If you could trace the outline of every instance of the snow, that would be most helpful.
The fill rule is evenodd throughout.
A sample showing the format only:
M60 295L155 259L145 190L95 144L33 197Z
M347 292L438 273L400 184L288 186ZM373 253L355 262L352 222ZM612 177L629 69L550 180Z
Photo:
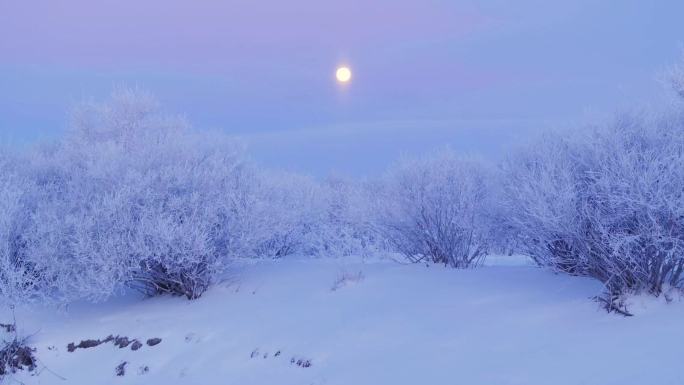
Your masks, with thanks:
M13 378L25 384L239 384L290 385L403 384L541 384L663 385L684 383L680 351L684 335L681 325L684 314L684 303L644 297L632 298L630 308L636 315L628 318L604 312L589 298L601 292L601 284L589 279L554 274L514 257L495 257L485 267L463 270L417 264L409 265L387 260L339 259L287 259L239 265L228 280L214 286L199 299L192 301L176 297L140 298L132 294L101 304L74 304L58 312L48 308L29 307L17 309L16 316L22 334L36 333L31 339L40 361L37 376L22 372ZM163 342L134 351L107 344L67 353L67 343L106 337L111 334L144 340L156 336ZM125 376L115 377L115 367L127 360ZM296 360L310 361L311 367L297 366Z

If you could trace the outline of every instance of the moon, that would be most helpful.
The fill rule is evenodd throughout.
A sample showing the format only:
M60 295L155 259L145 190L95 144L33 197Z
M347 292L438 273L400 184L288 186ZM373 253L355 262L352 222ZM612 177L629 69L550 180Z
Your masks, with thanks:
M342 66L337 68L336 73L336 78L338 82L342 83L346 83L350 81L351 79L352 74L350 68L345 66Z

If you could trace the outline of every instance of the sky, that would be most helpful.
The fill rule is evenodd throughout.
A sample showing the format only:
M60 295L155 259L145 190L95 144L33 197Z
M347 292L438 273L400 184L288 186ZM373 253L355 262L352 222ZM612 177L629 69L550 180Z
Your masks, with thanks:
M0 142L18 146L56 138L66 128L68 108L82 100L105 98L116 86L129 85L145 88L157 96L167 111L185 114L198 129L222 130L245 141L250 156L260 164L321 176L328 173L373 176L402 156L415 156L447 146L464 153L496 160L508 147L548 129L567 129L660 100L663 93L662 72L682 59L684 50L684 3L680 0L555 0L351 0L343 1L303 0L0 0ZM341 85L334 78L336 67L348 64L354 76L349 84Z

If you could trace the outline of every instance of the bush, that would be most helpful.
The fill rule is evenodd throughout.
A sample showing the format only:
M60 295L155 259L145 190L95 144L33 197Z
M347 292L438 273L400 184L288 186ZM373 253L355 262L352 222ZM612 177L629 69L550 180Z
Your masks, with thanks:
M509 159L504 166L505 180L503 184L508 208L508 222L519 236L526 249L538 263L572 274L595 277L605 284L609 298L616 299L622 294L646 291L655 295L661 294L666 287L681 288L684 283L682 273L684 265L684 121L679 116L669 116L662 119L624 118L607 127L593 129L585 135L555 138L526 149Z
M320 218L320 207L321 191L318 184L310 178L295 174L266 172L262 171L257 174L258 182L254 194L255 199L254 209L249 215L253 220L253 255L260 257L279 258L294 254L311 255L310 241Z
M228 202L239 185L240 149L234 142L222 136L190 130L183 120L162 114L150 96L137 90L124 89L114 93L110 101L103 104L86 104L75 110L71 130L65 139L52 145L40 147L29 154L23 174L0 179L0 211L4 212L0 224L2 290L20 300L32 297L42 300L69 301L82 298L97 300L107 298L125 283L148 294L168 293L197 298L229 261L226 248L235 243Z
M375 201L378 188L377 183L359 182L340 177L329 177L321 184L322 196L322 212L318 221L317 231L311 242L314 251L317 255L330 256L368 256L385 254L391 251L391 247L378 227L376 212L378 206Z
M110 255L122 266L122 280L148 294L168 293L198 298L225 265L221 258L226 257L224 245L231 236L227 222L230 215L223 201L231 198L225 194L235 182L235 173L241 166L239 150L235 143L220 135L191 131L184 120L161 114L152 98L138 91L124 90L114 94L111 102L100 105L86 105L76 112L72 133L65 145L67 156L77 159L77 164L70 166L72 173L82 174L87 184L97 190L85 201L106 200L102 206L114 209L89 215L97 220L94 227L107 229L102 238L94 237L95 229L85 229L83 242L97 241L84 249Z
M0 217L0 297L5 304L12 304L29 301L43 297L46 284L43 279L39 266L27 253L28 241L24 233L26 218L25 202L24 198L26 190L29 184L23 172L20 160L5 151L0 154Z
M295 254L303 256L335 256L364 255L380 252L382 244L374 229L370 213L371 207L367 191L358 184L337 178L329 178L322 183L301 175L291 173L260 171L252 170L247 177L243 179L243 187L236 202L231 207L240 224L235 227L243 230L243 234L238 247L243 255L270 258L280 258Z
M382 207L380 223L384 233L395 248L413 262L426 260L458 268L465 268L478 264L487 252L488 240L486 223L487 219L488 192L485 169L476 162L459 158L448 152L432 158L406 162L402 164L387 177L382 198L385 203Z

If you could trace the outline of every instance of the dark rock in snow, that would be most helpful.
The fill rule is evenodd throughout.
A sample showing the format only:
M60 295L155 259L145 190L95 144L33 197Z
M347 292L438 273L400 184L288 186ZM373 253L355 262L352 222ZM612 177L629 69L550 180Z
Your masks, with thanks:
M68 352L72 352L79 348L85 349L94 347L98 346L104 342L99 340L87 339L89 340L83 340L77 345L76 346L73 342L68 344L67 347Z
M128 362L126 361L124 361L117 366L116 365L115 372L116 376L124 376L125 374L125 366L126 366Z
M118 336L114 338L114 344L120 348L124 348L128 346L132 341L125 337L126 336L122 337Z

